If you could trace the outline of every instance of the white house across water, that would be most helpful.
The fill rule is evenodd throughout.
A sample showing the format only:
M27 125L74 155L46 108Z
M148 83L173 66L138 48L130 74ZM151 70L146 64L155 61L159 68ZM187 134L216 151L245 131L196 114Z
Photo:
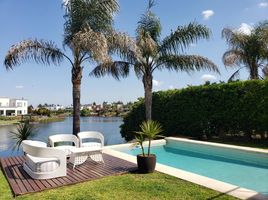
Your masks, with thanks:
M28 114L28 101L22 98L23 99L13 99L4 97L0 97L0 116L11 116L24 115Z

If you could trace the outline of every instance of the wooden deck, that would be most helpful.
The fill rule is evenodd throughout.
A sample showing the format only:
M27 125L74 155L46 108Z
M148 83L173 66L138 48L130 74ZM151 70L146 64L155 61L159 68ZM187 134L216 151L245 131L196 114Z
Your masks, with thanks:
M78 166L73 170L71 165L68 164L67 176L53 179L45 180L35 180L30 177L23 169L22 163L24 162L24 156L16 157L0 158L0 163L3 171L15 196L29 193L42 191L48 189L64 186L92 180L100 178L107 176L118 175L126 173L132 171L136 169L136 165L121 159L104 154L104 158L105 164L96 163L92 161L88 161L82 165Z

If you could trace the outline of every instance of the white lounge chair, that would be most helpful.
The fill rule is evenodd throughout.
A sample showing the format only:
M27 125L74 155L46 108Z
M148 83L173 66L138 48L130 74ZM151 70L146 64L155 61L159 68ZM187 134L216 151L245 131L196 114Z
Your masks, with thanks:
M66 154L67 157L69 157L71 153L70 150L71 149L79 148L79 143L78 139L75 135L69 134L57 134L59 135L55 135L49 136L49 143L51 147L58 149L64 150ZM57 146L55 146L55 143L64 143ZM71 144L66 144L66 143L70 143Z
M26 159L24 164L23 165L23 169L34 179L50 179L58 177L66 176L67 171L66 160L65 152L62 150L57 149L48 147L46 147L46 143L41 142L37 141L25 140L22 143L22 148L26 155Z
M104 137L100 132L92 131L88 131L86 132L80 132L78 133L78 137L80 145L80 147L85 148L85 147L90 148L99 148L99 151L96 151L92 154L90 156L91 159L97 162L104 162L102 154L102 149L104 145Z

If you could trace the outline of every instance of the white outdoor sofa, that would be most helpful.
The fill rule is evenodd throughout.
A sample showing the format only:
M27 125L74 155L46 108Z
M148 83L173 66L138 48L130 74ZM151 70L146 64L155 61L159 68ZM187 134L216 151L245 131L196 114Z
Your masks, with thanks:
M26 159L23 165L23 169L34 179L50 179L58 177L66 176L67 172L66 156L64 151L63 150L47 147L46 143L38 141L26 140L25 139L22 143L22 147L26 157Z
M92 150L92 151L89 156L90 156L91 159L97 162L100 162L104 163L102 152L104 145L104 137L100 132L94 131L88 131L86 132L80 132L77 134L78 136L79 141L81 149L82 148L91 148Z
M57 134L59 135L55 135L49 136L49 143L51 147L58 149L64 150L66 154L67 157L69 157L71 153L71 149L79 148L79 143L78 139L75 135L69 134ZM65 143L62 145L55 146L55 143ZM71 144L66 144L66 143L70 143Z

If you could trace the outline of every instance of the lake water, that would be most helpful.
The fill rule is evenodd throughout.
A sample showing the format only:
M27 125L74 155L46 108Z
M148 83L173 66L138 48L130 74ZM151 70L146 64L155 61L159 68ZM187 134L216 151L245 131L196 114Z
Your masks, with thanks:
M106 118L100 117L82 117L81 120L81 131L98 131L104 134L105 141L106 145L121 144L125 142L125 140L121 136L120 132L120 128L119 128L122 123L122 119L117 117ZM41 124L36 125L38 132L34 139L46 142L48 141L48 136L58 134L72 134L72 117L67 117L64 121ZM10 136L10 131L16 131L16 126L12 125L10 126L0 126L0 157L4 157L22 154L22 152L12 151L12 147L14 143Z

